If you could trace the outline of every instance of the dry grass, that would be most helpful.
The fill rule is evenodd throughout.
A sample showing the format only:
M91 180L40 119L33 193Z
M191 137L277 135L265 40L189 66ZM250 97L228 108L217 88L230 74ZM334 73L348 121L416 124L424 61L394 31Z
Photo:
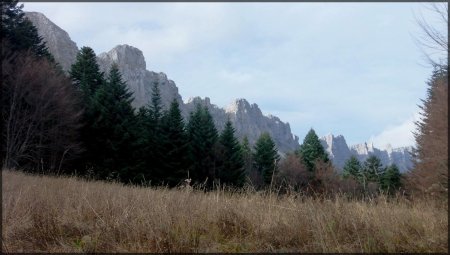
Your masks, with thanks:
M210 192L131 187L115 183L89 182L73 178L59 178L27 175L22 173L2 170L2 252L29 252L33 251L62 252L264 252L448 252L448 206L433 200L408 201L404 199L388 201L384 198L374 199L368 202L349 201L341 197L331 200L321 200L292 195L283 197L278 197L250 192L233 193L220 191Z

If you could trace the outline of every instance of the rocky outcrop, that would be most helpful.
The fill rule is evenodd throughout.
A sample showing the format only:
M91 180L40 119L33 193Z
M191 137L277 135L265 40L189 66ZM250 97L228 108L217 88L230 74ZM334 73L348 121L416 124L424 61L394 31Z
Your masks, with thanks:
M179 104L182 104L182 99L178 92L178 89L173 81L168 79L165 73L158 73L146 70L146 63L142 51L134 47L127 45L118 45L108 52L99 54L97 60L101 70L107 74L113 63L117 64L124 80L129 88L132 93L133 91L134 100L132 103L133 107L138 108L149 103L151 97L153 84L157 83L159 87L161 98L164 108L168 108L173 99L177 100Z
M336 136L336 137L331 134L330 134L319 139L322 145L328 154L330 159L336 167L340 168L341 170L343 166L344 166L346 161L351 157L352 153L349 148L344 137L341 135Z
M263 115L257 104L250 104L246 99L237 99L226 108L221 108L211 103L209 98L202 99L198 97L189 99L189 100L184 107L184 114L187 114L195 109L195 105L199 104L207 107L213 118L216 126L219 131L223 130L227 119L230 119L236 131L236 136L241 139L247 137L250 145L254 145L259 137L264 131L270 134L278 148L281 155L296 150L299 146L298 137L292 134L289 123L284 123L277 117L270 115L267 116Z
M62 29L55 24L42 14L37 12L25 12L25 16L30 20L37 29L39 36L41 36L45 42L50 52L56 60L60 65L65 72L69 71L71 66L75 61L78 50L76 43L71 40L67 32Z
M278 117L272 116L264 116L259 108L256 104L250 104L244 99L238 99L225 109L212 104L207 97L203 99L198 97L192 98L186 103L184 103L175 83L167 78L166 74L153 72L146 69L146 62L141 50L128 45L118 45L109 51L98 55L97 61L102 71L108 73L110 68L113 63L117 64L125 82L134 96L133 106L136 108L146 105L150 101L153 83L157 82L160 90L162 103L165 109L169 106L173 99L178 101L185 120L188 120L189 114L194 109L196 104L206 105L212 116L219 131L222 130L228 118L232 121L236 130L236 134L240 138L247 136L251 145L255 143L257 139L262 132L268 132L272 137L278 147L280 153L283 154L298 148L298 137L292 134L290 128L289 123L283 123ZM78 49L67 33L53 23L42 14L33 12L26 14L37 28L39 34L47 43L49 50L54 56L56 61L61 64L64 70L70 70L70 66L75 62Z
M358 144L348 147L343 136L342 135L334 136L331 134L320 138L322 145L327 152L334 165L341 170L344 166L346 161L353 155L362 163L370 156L374 155L378 157L384 166L387 166L392 164L396 164L401 172L405 172L412 168L412 159L411 155L412 147L407 147L393 148L389 145L384 149L375 148L372 143L366 143Z

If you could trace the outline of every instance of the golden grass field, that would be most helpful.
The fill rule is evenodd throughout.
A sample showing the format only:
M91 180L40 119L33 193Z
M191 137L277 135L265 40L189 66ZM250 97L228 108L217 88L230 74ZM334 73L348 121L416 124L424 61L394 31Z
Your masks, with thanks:
M448 203L431 199L410 201L403 198L387 200L384 196L367 201L349 200L337 195L334 199L316 199L295 194L279 197L269 193L259 193L251 191L233 192L219 190L208 193L184 189L148 188L126 186L116 183L85 181L78 178L35 176L16 171L2 170L2 252L147 252L448 252Z

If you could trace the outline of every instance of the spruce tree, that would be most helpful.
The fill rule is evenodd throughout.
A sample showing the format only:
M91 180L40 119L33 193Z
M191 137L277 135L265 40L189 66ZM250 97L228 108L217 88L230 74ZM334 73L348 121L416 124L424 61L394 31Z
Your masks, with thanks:
M138 110L135 116L135 120L134 135L136 138L134 147L135 149L133 154L134 162L131 167L128 174L128 178L132 183L139 184L144 184L149 178L150 173L148 166L148 155L147 151L149 140L150 135L149 126L149 111L148 107L142 106Z
M251 173L253 166L253 154L252 149L250 146L247 136L244 136L243 140L242 141L241 147L243 158L244 163L244 167L246 174L247 175L249 175Z
M379 185L385 169L383 167L381 162L379 158L374 155L368 157L364 163L362 168L361 175L362 181L366 184L369 182L377 182Z
M188 139L183 118L179 106L178 102L174 99L171 104L169 110L164 115L161 122L161 126L162 134L165 139L163 140L162 151L166 160L163 163L163 181L171 186L174 186L180 183L183 179L187 178L187 173L189 165L188 156L189 149L188 146Z
M190 118L187 127L189 142L189 153L191 166L190 167L190 176L194 183L203 183L207 178L209 186L216 177L215 160L215 148L218 137L218 133L211 116L207 108L197 104L194 112L190 114Z
M318 159L324 162L329 162L328 156L320 142L318 137L313 129L310 130L305 137L302 144L297 152L297 154L301 159L307 168L310 172L314 172L315 168L315 163Z
M89 104L92 98L95 93L104 83L104 74L101 72L96 60L96 55L92 48L88 47L82 47L78 53L76 57L76 62L71 66L70 75L76 88L78 88L82 93L83 98L85 102Z
M103 73L99 71L99 67L96 61L96 57L94 51L88 47L83 47L77 54L76 62L73 64L69 73L75 87L79 92L81 105L83 109L82 123L83 125L80 131L81 140L84 152L78 161L78 166L80 169L80 173L82 174L89 169L95 168L95 166L97 151L96 141L97 137L92 128L99 112L98 105L95 105L93 99L98 89L105 84Z
M359 178L361 171L362 166L358 159L354 156L352 155L346 162L343 168L343 177L345 178L352 177L356 179L360 179Z
M225 127L220 136L219 139L221 159L221 164L218 173L218 177L222 183L230 185L239 187L243 185L245 180L245 173L243 157L241 148L239 142L235 136L235 130L232 125L231 121L228 119L225 125Z
M382 176L381 183L381 189L389 194L393 193L400 188L401 184L401 176L400 172L398 168L395 164L393 164L388 167Z
M272 177L275 173L278 160L279 162L280 157L277 150L276 146L274 142L268 133L262 133L258 139L254 147L254 162L256 170L262 175L265 184L270 184L272 180Z
M138 118L140 123L139 134L140 132L139 145L139 153L144 161L141 163L142 167L137 174L136 182L150 182L158 185L164 183L164 164L167 160L163 151L163 145L165 142L165 138L161 130L162 108L161 97L158 82L153 82L151 99L148 105L141 109L138 114Z
M134 139L133 128L135 123L134 110L131 104L133 98L122 78L117 65L113 64L110 71L106 84L97 90L92 100L95 118L91 130L95 137L95 142L92 146L96 155L95 164L99 178L106 178L112 173L116 173L124 178L129 177L127 172L132 159Z
M7 40L14 51L21 51L30 50L38 57L44 57L51 62L54 63L54 59L49 52L47 47L42 39L38 34L37 29L32 23L32 22L25 17L25 13L23 11L23 4L18 5L18 0L1 1L1 28L2 26L1 37L2 41Z
M158 82L153 82L151 102L149 106L149 141L147 151L150 161L148 166L152 169L152 176L150 177L155 183L160 184L164 184L164 163L168 160L163 152L163 145L165 142L165 138L163 135L161 128L161 122L163 114L162 109L162 105L160 91Z

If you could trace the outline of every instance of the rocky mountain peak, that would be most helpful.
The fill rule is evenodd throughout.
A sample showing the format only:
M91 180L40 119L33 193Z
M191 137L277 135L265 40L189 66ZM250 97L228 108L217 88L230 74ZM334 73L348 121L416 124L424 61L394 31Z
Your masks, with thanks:
M116 46L108 52L99 54L98 57L100 62L116 63L121 70L146 70L146 64L144 56L142 51L135 47L124 44L122 45L118 45Z
M33 24L37 28L39 36L41 36L46 43L49 50L55 59L60 65L64 71L70 71L71 65L75 62L78 49L76 43L71 40L67 32L62 29L55 24L44 15L38 12L25 12L25 17L29 19Z
M235 100L229 105L225 108L225 111L228 113L236 113L240 111L247 112L251 107L247 100L241 98Z
M134 99L132 103L133 107L138 108L148 104L151 98L153 84L157 83L159 86L163 108L167 109L171 102L175 99L180 105L183 116L186 122L189 117L189 113L195 109L195 105L199 103L206 106L210 112L219 131L223 129L225 122L230 118L236 130L236 135L240 138L247 136L251 145L255 143L257 139L262 132L267 132L271 135L281 154L297 149L299 145L298 141L298 137L292 134L290 128L289 123L283 123L277 116L264 116L256 103L250 104L246 99L237 99L226 109L217 106L207 97L203 99L199 97L190 98L187 103L183 103L182 98L174 81L168 79L166 74L146 70L146 63L142 51L130 45L123 44L116 46L108 52L101 53L97 57L97 61L101 70L107 74L112 64L117 63L121 74L129 89L133 94ZM57 62L61 64L65 70L70 70L71 65L75 62L78 49L67 33L52 23L42 14L29 14L32 19L33 24L37 27L39 33L47 43L49 50L54 56Z

